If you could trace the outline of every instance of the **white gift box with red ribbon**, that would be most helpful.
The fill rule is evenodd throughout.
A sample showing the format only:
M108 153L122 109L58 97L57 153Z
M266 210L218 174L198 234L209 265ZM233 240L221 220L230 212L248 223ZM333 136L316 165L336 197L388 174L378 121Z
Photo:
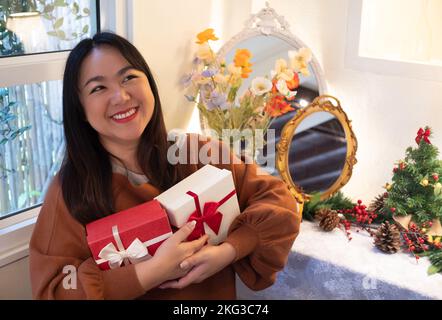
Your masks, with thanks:
M194 230L187 240L196 239L206 233L209 237L209 244L218 244L225 240L227 236L228 230L234 219L240 214L240 210L231 171L224 169L220 169L211 165L206 165L155 198L159 201L167 213L171 224L179 228L189 221L195 220L197 222Z

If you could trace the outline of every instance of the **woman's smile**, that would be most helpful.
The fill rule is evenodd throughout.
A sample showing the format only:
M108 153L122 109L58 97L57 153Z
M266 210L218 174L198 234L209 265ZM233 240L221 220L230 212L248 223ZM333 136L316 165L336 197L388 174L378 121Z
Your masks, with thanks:
M111 116L111 119L117 123L124 123L128 122L132 120L137 116L139 107L134 107L117 113Z

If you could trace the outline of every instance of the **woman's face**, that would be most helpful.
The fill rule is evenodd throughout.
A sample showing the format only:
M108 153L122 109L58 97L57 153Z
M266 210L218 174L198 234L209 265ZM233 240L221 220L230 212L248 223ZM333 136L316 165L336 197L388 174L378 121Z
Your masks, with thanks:
M151 119L154 108L155 100L146 75L142 72L133 68L117 49L106 45L93 49L83 62L81 66L79 80L79 97L85 112L87 121L98 133L101 141L105 148L113 150L121 146L137 145L142 133Z

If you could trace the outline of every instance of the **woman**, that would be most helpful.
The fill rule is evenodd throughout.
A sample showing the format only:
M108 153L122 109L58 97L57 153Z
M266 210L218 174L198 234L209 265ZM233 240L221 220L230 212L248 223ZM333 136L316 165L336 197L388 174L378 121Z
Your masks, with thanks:
M82 40L71 52L66 64L63 82L63 112L66 141L66 154L60 171L54 179L46 195L30 244L30 267L33 297L42 299L235 299L235 270L249 288L257 290L270 286L275 280L276 273L284 267L292 244L299 230L300 216L295 212L296 204L285 185L279 180L268 175L259 175L256 164L246 165L230 156L230 164L215 165L232 171L242 214L231 225L227 239L218 246L206 245L207 236L190 242L184 241L194 228L189 224L177 231L159 247L153 258L139 263L105 271L99 269L92 257L86 241L85 224L105 216L148 201L206 164L200 161L173 165L167 161L168 142L157 87L148 66L136 48L123 38L111 33L98 33L91 39ZM199 141L199 149L204 145L209 154L221 154L226 151L225 147L215 141Z

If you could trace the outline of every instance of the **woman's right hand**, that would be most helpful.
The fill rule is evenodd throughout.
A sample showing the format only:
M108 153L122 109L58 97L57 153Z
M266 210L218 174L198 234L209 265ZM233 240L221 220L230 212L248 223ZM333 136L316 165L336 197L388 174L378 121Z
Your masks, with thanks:
M180 263L185 259L191 256L202 248L208 239L207 234L196 240L190 241L186 241L187 237L191 234L195 226L195 221L191 221L182 227L170 237L162 243L155 253L155 255L150 259L135 265L135 269L139 280L144 289L148 290L168 280L176 279L181 277L188 273L189 269L184 269L180 267Z

